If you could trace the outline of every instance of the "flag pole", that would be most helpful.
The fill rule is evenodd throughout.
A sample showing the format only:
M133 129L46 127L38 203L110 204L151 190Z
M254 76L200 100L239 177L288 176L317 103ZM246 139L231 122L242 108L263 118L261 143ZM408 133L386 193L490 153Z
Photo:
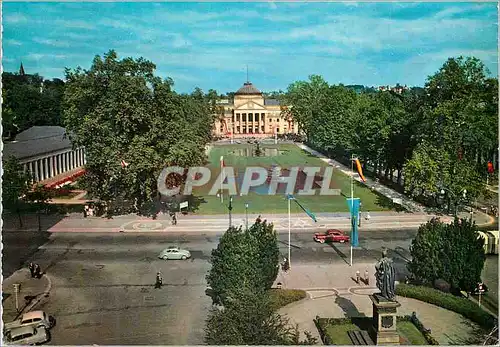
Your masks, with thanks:
M220 187L221 203L223 203L223 183L224 179L223 174L223 156L221 156L220 161L221 175Z
M288 197L288 259L289 269L291 269L291 200L289 196Z
M351 212L352 210L353 208L353 198L354 185L353 181L354 173L354 156L352 153L351 157ZM352 268L353 262L353 249L352 242L353 242L352 238L354 235L351 235L350 246L350 265ZM351 213L351 228L353 231L351 234L355 231L353 229L352 212Z

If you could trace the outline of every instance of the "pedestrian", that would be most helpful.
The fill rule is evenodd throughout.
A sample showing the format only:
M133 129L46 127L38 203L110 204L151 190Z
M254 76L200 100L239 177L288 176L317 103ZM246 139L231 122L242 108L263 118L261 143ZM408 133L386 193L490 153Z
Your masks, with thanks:
M173 225L177 225L177 220L175 212L172 217L172 223Z
M356 280L357 284L360 284L360 271L358 271L360 270L356 271Z
M367 212L366 216L366 220L369 221L371 217L369 212Z
M161 273L159 270L156 275L156 279L155 288L157 289L161 289L163 282L162 275L161 277Z
M365 284L368 285L369 285L369 274L368 270L365 270L364 275Z
M88 214L88 206L86 205L84 209L84 218L87 218Z
M31 261L28 266L28 267L30 271L31 277L33 278L35 273L34 270L34 265Z
M262 219L261 221L261 216L260 214L256 220L257 223L261 223Z
M34 276L39 279L40 279L42 275L41 273L41 269L39 264L37 263L35 263L34 266Z

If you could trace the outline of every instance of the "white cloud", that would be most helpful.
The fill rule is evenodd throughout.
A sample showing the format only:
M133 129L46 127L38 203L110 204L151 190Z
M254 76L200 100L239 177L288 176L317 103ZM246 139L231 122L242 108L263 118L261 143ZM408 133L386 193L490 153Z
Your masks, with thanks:
M95 24L80 20L65 20L59 19L55 21L55 25L57 26L61 26L67 28L88 29L94 29L96 28Z
M29 53L26 57L27 60L36 61L49 58L50 59L64 59L68 57L67 55L49 54Z
M59 47L70 47L70 46L69 42L64 41L47 39L39 38L34 38L33 41L41 44L50 46Z
M22 42L12 39L7 39L9 40L4 40L4 43L8 45L19 46L23 45L22 44Z
M123 29L132 29L136 27L129 21L127 20L116 20L107 18L102 20L97 24L114 28Z
M21 14L12 14L8 15L5 15L4 20L6 23L11 24L24 23L28 22L28 18L25 16Z

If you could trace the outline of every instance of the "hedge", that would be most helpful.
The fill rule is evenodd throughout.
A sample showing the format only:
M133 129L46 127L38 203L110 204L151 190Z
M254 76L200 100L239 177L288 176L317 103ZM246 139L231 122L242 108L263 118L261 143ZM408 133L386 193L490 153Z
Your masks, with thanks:
M270 297L272 306L274 310L276 310L289 304L303 299L307 296L305 291L301 290L291 289L270 289L269 292Z
M396 295L412 298L438 306L460 314L483 327L487 329L492 329L495 325L495 317L482 309L475 303L465 298L452 295L429 287L404 284L401 283L396 286Z

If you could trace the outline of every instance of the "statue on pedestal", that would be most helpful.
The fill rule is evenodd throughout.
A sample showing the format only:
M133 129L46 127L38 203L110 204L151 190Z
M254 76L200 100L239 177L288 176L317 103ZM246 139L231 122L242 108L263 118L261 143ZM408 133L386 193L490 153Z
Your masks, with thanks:
M392 259L387 257L387 251L385 248L382 253L382 257L375 266L376 272L376 286L381 290L379 296L387 300L391 301L395 301L395 270L394 265Z

